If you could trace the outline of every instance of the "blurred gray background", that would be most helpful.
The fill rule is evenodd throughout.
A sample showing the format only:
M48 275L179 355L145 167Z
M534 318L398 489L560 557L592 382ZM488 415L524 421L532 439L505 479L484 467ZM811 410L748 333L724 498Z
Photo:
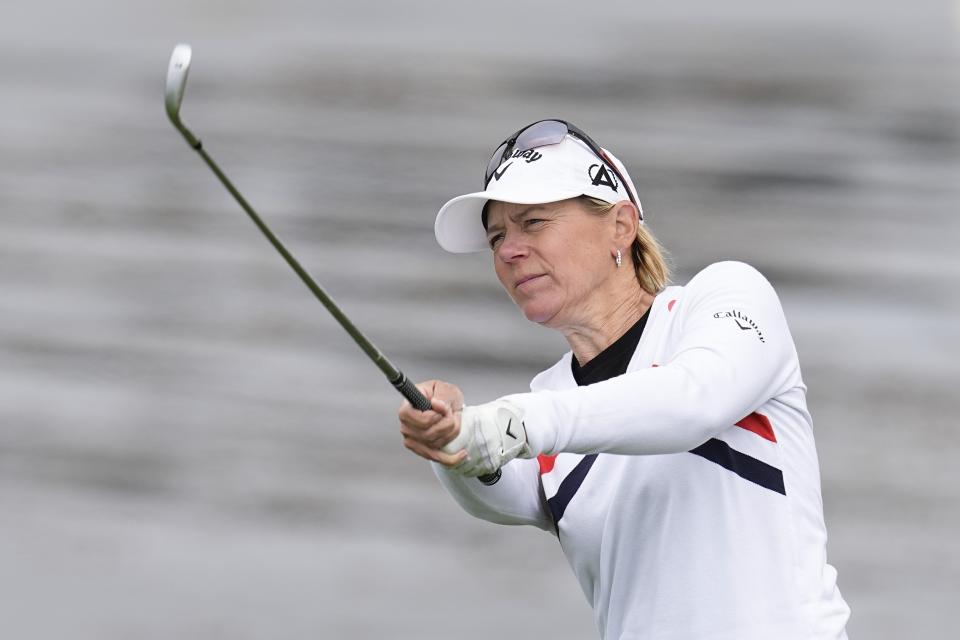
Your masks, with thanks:
M161 92L169 55L176 42L191 42L195 57L183 115L221 165L349 314L413 379L440 377L461 384L472 403L526 389L530 377L565 351L564 341L524 320L499 289L487 257L443 254L431 235L434 213L447 198L478 188L489 151L507 134L536 118L565 116L623 158L640 190L650 225L672 252L678 284L712 261L729 257L753 263L778 287L800 352L820 454L831 563L852 610L851 638L941 638L953 634L960 586L960 440L956 420L960 251L960 6L948 0L815 2L484 2L130 1L13 1L0 18L0 616L4 639L303 638L596 637L590 612L555 539L539 531L492 526L464 515L436 484L428 466L402 449L394 415L400 399L290 272L164 117ZM497 611L498 629L475 626L481 610Z

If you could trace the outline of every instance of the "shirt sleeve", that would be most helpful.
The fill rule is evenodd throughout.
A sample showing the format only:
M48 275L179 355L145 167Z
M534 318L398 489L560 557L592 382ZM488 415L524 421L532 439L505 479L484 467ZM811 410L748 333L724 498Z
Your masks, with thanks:
M603 382L567 390L519 394L507 397L524 408L528 442L535 454L578 453L659 454L683 452L695 448L792 386L801 384L795 348L779 300L770 283L757 271L744 263L726 262L712 265L692 279L679 303L684 308L673 330L680 330L674 351L661 366L630 372Z
M464 477L451 472L438 463L431 463L436 475L444 487L464 510L475 517L498 524L515 525L531 525L547 531L553 532L552 521L545 508L539 480L539 465L536 459L515 459L503 467L500 481L488 487L475 478Z

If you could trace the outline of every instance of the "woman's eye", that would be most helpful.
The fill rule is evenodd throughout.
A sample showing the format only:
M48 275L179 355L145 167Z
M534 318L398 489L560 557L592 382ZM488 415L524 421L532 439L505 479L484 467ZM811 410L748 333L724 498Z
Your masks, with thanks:
M491 236L488 240L488 242L491 248L491 249L495 248L497 244L501 241L503 237L502 233Z
M544 220L542 219L528 219L526 222L528 226L538 224L544 222Z

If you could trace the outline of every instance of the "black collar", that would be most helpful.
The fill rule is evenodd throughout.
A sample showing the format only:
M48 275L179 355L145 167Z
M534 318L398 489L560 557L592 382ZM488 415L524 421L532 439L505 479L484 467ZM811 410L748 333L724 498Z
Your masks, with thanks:
M575 356L571 358L573 376L579 387L606 380L624 374L640 340L650 313L649 308L638 321L613 343L581 367Z

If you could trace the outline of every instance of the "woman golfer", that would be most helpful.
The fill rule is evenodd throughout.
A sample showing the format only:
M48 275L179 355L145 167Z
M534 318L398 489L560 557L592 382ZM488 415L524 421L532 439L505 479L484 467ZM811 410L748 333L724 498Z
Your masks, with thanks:
M441 208L434 227L441 247L454 253L490 250L498 280L528 320L562 333L571 348L556 364L533 378L530 391L467 407L460 389L448 382L430 381L418 385L432 402L433 411L419 412L406 403L398 412L405 446L434 463L440 482L469 514L496 523L533 525L556 534L592 608L601 637L670 640L799 640L844 638L849 611L836 586L836 571L827 563L818 464L797 354L776 293L760 272L738 261L708 265L684 286L667 286L668 270L657 242L644 224L641 205L625 166L576 127L556 119L526 126L498 146L486 170L484 191L456 197Z

